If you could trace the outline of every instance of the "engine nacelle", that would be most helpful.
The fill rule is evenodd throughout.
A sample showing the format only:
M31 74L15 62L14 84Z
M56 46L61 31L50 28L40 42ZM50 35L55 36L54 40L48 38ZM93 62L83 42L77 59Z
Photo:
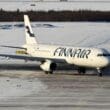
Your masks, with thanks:
M46 72L53 72L53 70L55 70L57 65L51 61L49 60L48 60L44 62L40 65L40 68Z

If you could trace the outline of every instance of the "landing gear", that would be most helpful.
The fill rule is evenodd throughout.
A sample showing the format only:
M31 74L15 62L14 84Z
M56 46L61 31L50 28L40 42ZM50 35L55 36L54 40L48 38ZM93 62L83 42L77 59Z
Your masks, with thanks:
M45 74L53 74L53 71L45 71Z
M45 70L45 74L48 74L47 70L46 72Z
M81 74L85 74L86 73L86 69L82 67L78 68L78 73Z
M102 77L103 73L102 75L102 72L100 68L97 68L97 70L98 74L96 74L100 77Z

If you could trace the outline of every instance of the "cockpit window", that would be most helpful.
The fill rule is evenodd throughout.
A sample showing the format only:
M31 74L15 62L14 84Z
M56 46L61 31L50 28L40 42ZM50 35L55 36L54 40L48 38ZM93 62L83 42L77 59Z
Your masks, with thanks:
M103 54L97 54L97 56L103 56Z
M97 54L97 56L110 56L110 54L105 54L101 53L103 54Z

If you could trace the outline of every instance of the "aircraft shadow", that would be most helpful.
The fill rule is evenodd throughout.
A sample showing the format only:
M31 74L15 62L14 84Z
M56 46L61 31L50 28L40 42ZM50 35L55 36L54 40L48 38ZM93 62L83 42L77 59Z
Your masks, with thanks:
M29 71L27 70L32 71L42 71L39 65L37 64L0 64L0 70L12 70L23 71L21 70L25 71ZM75 69L73 65L58 65L56 71L55 72L56 74L58 70L59 75L61 73L62 75L62 73L66 75L66 74L69 75L70 74L71 75L75 74L73 75L79 75L76 68ZM87 69L86 75L96 75L97 73L98 72L94 69L88 69L90 70ZM104 76L110 76L110 68L109 67L105 69L103 71ZM82 75L84 75L83 73Z

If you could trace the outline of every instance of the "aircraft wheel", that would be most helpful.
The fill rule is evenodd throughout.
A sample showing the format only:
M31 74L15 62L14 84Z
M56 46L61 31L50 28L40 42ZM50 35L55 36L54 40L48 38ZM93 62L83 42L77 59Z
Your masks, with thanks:
M46 71L45 70L45 74L48 74L50 72Z
M86 69L81 67L81 68L78 69L78 73L81 74L83 73L84 75L86 73Z
M49 74L53 74L53 71L50 71Z
M99 76L102 77L102 73L103 72L99 73Z
M101 71L101 69L97 68L99 78L100 77L104 76L103 75Z
M45 74L53 74L53 71L45 71Z
M102 72L98 73L99 78L100 77L104 76L103 75Z

